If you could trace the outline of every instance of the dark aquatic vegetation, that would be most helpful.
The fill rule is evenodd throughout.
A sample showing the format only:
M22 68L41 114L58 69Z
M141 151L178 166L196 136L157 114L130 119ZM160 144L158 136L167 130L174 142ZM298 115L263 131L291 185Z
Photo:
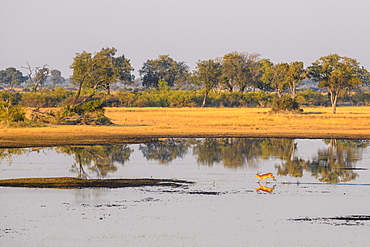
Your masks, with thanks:
M30 178L14 179L0 180L0 186L7 187L18 187L41 188L57 188L61 189L84 188L114 188L131 187L154 186L165 186L178 187L194 183L187 181L182 180L166 179L82 179L66 177L59 177L55 178Z
M315 223L333 225L337 226L341 225L346 226L351 226L364 225L366 222L367 226L369 221L370 223L370 215L349 215L347 216L324 217L310 218L308 217L292 219L288 219L291 221L300 222L311 222Z

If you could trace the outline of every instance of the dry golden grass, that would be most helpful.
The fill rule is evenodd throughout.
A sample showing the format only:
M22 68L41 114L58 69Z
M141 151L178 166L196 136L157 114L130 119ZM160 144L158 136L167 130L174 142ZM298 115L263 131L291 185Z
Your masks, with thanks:
M269 114L270 109L260 108L106 108L106 115L117 125L113 126L53 126L41 128L16 128L0 129L0 147L64 145L69 144L91 144L122 143L133 140L134 138L171 137L279 137L306 138L341 138L370 139L370 107L339 107L336 115L331 114L331 108L305 108L303 114Z

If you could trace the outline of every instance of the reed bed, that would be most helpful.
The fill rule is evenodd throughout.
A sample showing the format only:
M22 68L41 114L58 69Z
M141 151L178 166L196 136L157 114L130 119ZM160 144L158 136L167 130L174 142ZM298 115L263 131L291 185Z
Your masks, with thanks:
M262 108L106 108L106 115L114 122L114 126L51 126L39 128L6 128L0 129L0 147L48 146L53 145L82 144L100 144L132 142L137 138L182 137L278 137L301 138L337 138L370 139L370 107L340 107L335 115L331 114L331 108L305 108L303 114L282 113L276 114L270 114L270 109Z

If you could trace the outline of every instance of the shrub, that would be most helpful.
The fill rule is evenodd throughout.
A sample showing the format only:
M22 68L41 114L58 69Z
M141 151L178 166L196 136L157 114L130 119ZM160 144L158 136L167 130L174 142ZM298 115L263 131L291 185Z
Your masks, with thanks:
M26 115L25 109L19 106L18 104L22 96L18 93L6 92L1 92L0 95L0 122L4 123L8 126L18 126L22 125L25 121L26 119L25 115Z
M296 97L296 101L301 104L303 105L314 106L331 106L330 101L327 95L325 95L320 92L313 92L312 88L311 90L310 88L309 90L298 92Z
M54 107L62 105L63 101L69 97L73 95L71 91L67 91L62 88L56 88L53 90L48 91L44 90L39 92L34 93L36 92L23 93L23 96L21 104L24 106L29 107Z
M275 99L273 102L271 111L273 112L286 111L292 111L301 112L303 111L300 107L299 103L294 99L289 96L283 96L283 97Z

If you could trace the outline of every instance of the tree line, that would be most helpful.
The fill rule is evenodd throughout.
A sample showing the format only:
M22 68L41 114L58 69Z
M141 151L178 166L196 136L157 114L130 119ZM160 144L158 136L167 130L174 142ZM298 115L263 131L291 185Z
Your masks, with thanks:
M176 61L168 55L160 55L157 59L147 60L139 71L142 84L148 91L147 93L134 93L130 97L142 98L135 103L138 105L151 106L146 104L143 95L149 93L156 94L171 91L188 91L187 100L194 100L192 106L215 106L215 95L223 95L227 92L234 97L244 98L253 95L257 97L272 92L273 102L262 102L261 106L272 106L273 110L299 110L299 104L303 96L297 99L297 87L302 84L308 79L317 82L319 87L327 91L334 114L340 97L354 90L359 90L361 85L367 85L370 80L370 73L355 59L332 54L320 58L305 68L303 62L295 61L288 63L274 63L256 53L232 52L218 58L198 61L193 72L185 62ZM103 116L104 101L98 102L96 98L103 93L111 96L111 86L116 83L132 84L135 78L133 74L134 69L131 65L130 60L123 55L117 56L116 48L103 48L99 52L91 53L85 51L76 54L70 67L73 72L70 79L76 88L76 92L63 111L67 114L75 113L77 118L93 112L100 111L99 117ZM11 89L16 85L28 80L32 90L35 94L48 77L55 85L63 81L60 71L50 69L47 65L33 68L27 63L25 68L29 72L25 77L20 71L12 67L0 71L0 83L8 84ZM12 96L3 96L1 101L4 109L17 101ZM180 96L186 93L174 93L170 94ZM163 102L161 106L172 106ZM120 99L125 98L123 92ZM248 102L245 106L252 105ZM181 104L187 106L192 104Z

